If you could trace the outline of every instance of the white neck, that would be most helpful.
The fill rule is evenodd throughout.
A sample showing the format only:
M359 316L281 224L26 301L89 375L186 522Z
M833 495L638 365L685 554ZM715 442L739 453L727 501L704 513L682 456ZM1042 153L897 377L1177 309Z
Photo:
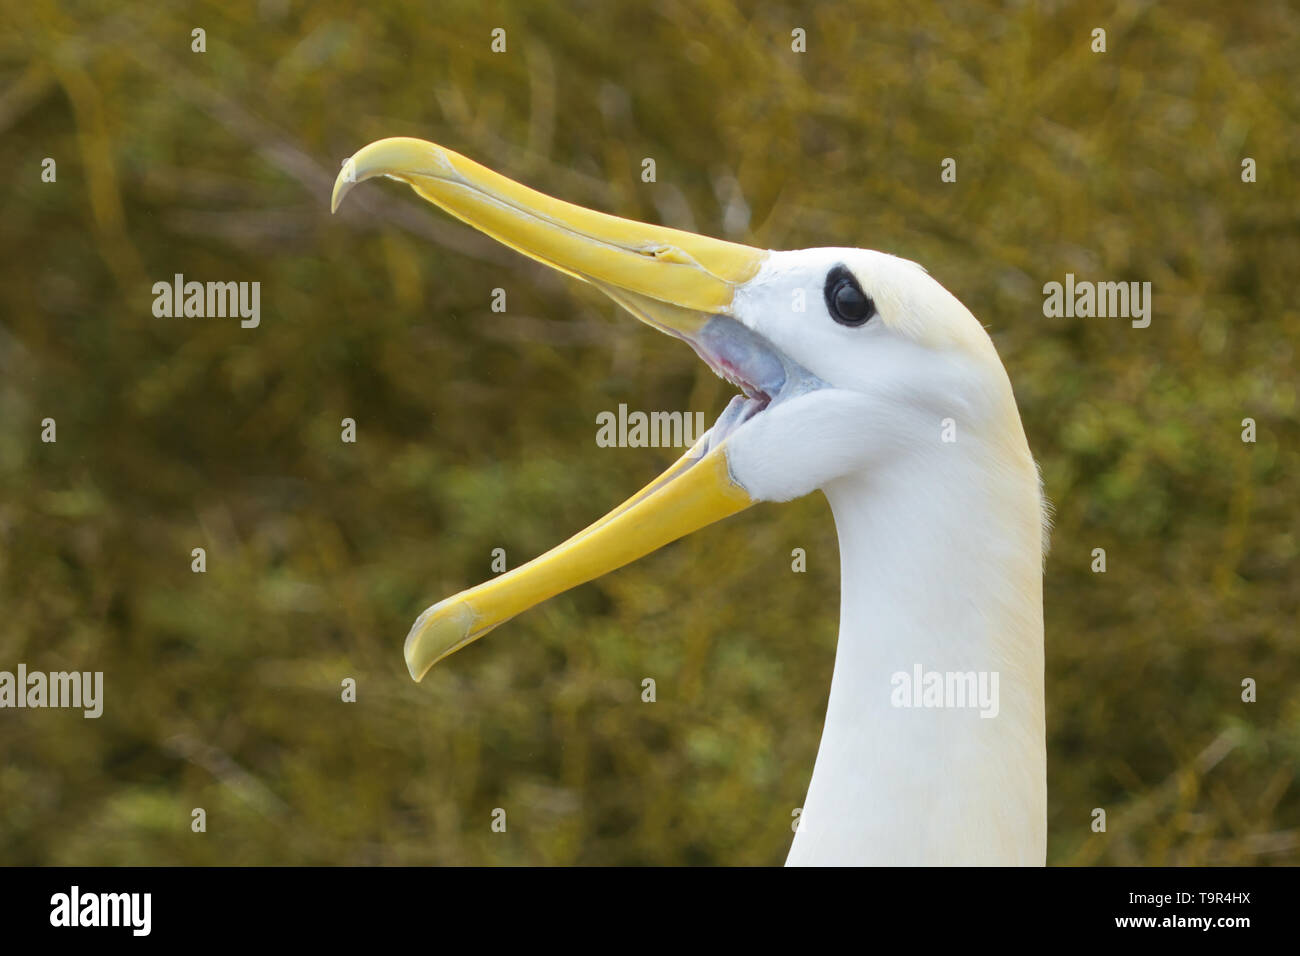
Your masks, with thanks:
M988 864L1044 864L1046 841L1046 779L1039 497L1036 473L1027 452L995 467L966 455L842 479L826 487L841 546L841 627L824 732L788 864ZM918 665L923 672L984 674L986 691L997 673L997 716L981 717L981 706L953 707L897 706L913 694L890 679L901 672L911 678Z

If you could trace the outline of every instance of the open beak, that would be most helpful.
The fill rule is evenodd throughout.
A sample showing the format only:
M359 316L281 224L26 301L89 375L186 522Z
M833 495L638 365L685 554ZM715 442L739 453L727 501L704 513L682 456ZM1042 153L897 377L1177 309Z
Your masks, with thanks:
M346 162L332 190L334 210L356 183L381 175L406 182L422 197L511 248L601 289L640 320L687 341L719 373L743 389L708 434L661 476L591 526L534 560L429 607L414 623L405 642L405 657L412 677L418 681L437 662L521 612L561 592L605 574L702 527L748 507L754 500L732 477L725 438L770 402L787 380L789 369L783 359L731 315L737 290L757 274L767 252L678 230L625 220L548 197L433 143L411 138L389 138L368 145Z

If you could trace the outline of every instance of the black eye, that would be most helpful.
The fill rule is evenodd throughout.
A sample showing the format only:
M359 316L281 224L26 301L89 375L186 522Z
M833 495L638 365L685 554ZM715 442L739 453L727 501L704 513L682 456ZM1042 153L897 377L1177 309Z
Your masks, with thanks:
M833 318L839 323L853 327L861 326L869 320L876 312L874 303L870 297L864 293L853 274L844 265L837 265L828 273L824 290L824 295L827 307Z

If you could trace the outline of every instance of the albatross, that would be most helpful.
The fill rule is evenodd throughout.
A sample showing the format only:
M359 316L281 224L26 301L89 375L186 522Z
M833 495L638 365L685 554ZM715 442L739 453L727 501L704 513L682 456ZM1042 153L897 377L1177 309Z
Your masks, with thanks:
M621 218L548 197L433 142L389 137L366 146L345 162L332 191L333 211L357 183L382 175L406 183L421 197L514 250L600 289L636 319L686 342L710 368L739 389L711 428L669 469L595 523L534 560L432 605L417 618L404 642L405 659L413 679L515 615L758 502L783 502L820 490L830 503L841 551L840 627L824 728L787 865L1044 865L1046 844L1046 782L1042 586L1047 520L1041 485L1006 372L984 327L961 302L915 262L872 250L836 247L772 251Z

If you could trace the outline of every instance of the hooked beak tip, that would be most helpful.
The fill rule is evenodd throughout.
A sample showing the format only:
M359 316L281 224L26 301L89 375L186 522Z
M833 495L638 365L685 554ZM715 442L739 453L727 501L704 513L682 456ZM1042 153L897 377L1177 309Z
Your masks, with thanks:
M404 655L410 676L419 683L431 668L440 660L491 630L495 623L485 627L480 624L472 607L465 599L464 592L428 607L411 626L404 645Z
M331 214L336 213L343 200L357 183L354 158L349 158L344 164L337 177L332 191L330 208Z

